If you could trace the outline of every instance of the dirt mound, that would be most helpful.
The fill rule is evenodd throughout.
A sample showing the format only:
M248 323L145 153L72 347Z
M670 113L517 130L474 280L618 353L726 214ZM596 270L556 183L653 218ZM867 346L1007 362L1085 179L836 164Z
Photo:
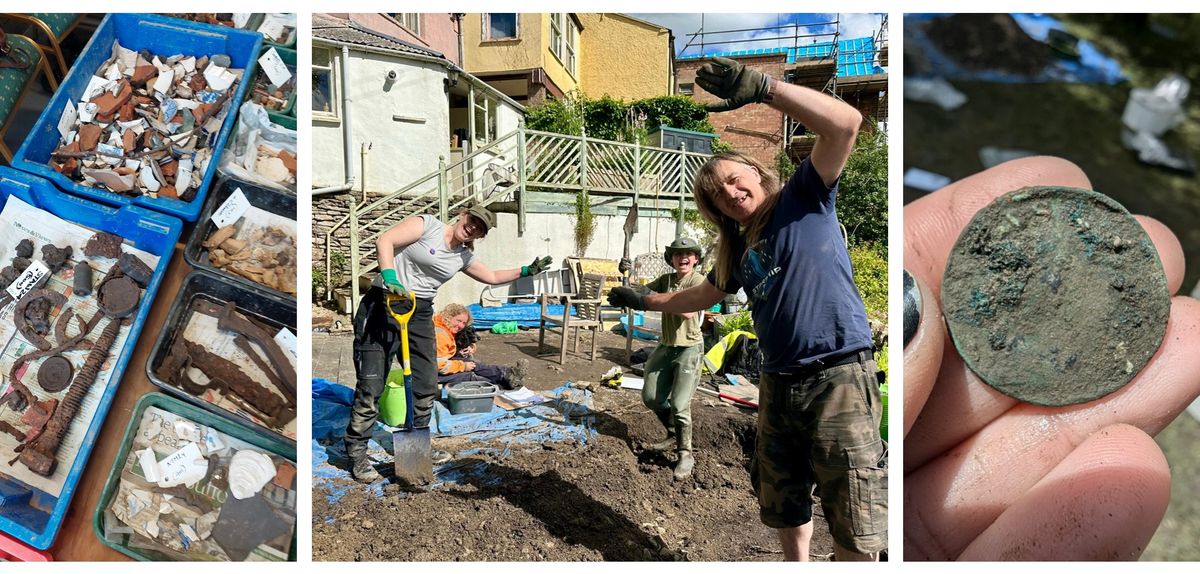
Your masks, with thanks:
M747 465L754 446L756 415L699 396L693 402L695 467L691 480L676 482L671 478L675 455L646 452L637 445L664 437L665 432L635 391L600 388L593 395L595 437L586 444L545 443L539 448L500 459L484 454L467 454L465 449L494 446L457 438L436 438L433 445L454 452L460 462L475 465L461 481L431 492L404 492L394 485L386 486L383 498L371 494L366 487L350 483L349 492L333 505L322 487L313 492L313 560L418 561L465 560L500 561L687 560L720 561L782 560L775 532L760 523ZM624 364L624 338L606 333L599 336L599 355L594 362L569 354L565 366L557 363L557 337L552 360L536 357L537 330L502 336L484 334L478 352L481 361L510 363L520 356L532 359L526 384L535 391L555 388L567 380L594 381L615 364ZM818 504L811 552L815 560L827 559L833 546Z
M956 14L933 20L926 25L926 36L945 54L966 68L974 70L995 70L1017 74L1032 76L1042 71L1052 60L1048 46L1029 37L1009 14Z

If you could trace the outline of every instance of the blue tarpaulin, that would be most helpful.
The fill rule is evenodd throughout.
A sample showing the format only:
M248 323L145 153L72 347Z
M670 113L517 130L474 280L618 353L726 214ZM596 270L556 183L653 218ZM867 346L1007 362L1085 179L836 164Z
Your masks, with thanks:
M476 304L468 306L476 330L487 330L497 323L509 321L516 321L520 326L533 327L538 327L540 323L541 308L539 303L529 303L525 304L506 304L496 307L486 307ZM561 317L563 312L563 305L547 305L547 314L556 317ZM574 309L571 316L575 316Z
M435 403L433 427L436 436L461 436L480 446L459 450L451 461L435 467L434 489L446 483L460 482L469 476L479 477L486 473L486 465L474 460L464 460L480 453L502 459L517 450L535 447L547 442L569 442L586 443L594 436L591 393L564 385L550 392L544 404L508 411L494 406L489 413L452 415L442 402ZM334 503L354 486L343 441L353 399L353 389L324 379L312 379L312 432L313 486L324 485L329 502ZM390 428L377 421L367 453L377 467L392 465ZM382 496L385 479L368 486L376 496Z

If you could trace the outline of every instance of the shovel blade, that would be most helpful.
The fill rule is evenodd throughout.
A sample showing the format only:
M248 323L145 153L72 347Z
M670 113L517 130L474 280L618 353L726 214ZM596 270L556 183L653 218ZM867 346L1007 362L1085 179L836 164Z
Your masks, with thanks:
M426 428L397 431L393 433L393 447L395 466L395 474L398 479L413 485L425 485L433 482L433 473L431 455L430 430Z

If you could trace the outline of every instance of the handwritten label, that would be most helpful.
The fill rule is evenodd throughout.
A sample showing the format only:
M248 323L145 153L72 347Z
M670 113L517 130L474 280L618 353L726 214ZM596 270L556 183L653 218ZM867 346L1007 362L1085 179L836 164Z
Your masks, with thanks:
M236 223L249 208L250 204L244 193L239 186L226 200L211 217L211 221L219 228Z
M259 26L258 31L273 41L279 41L282 37L284 30L284 21L272 15L267 15L264 19L263 23Z
M158 482L159 486L167 487L179 484L191 485L204 477L207 470L207 464L204 460L196 443L188 443L183 447L159 462L159 468L161 472L161 478Z
M232 18L236 28L244 29L250 18L252 14L250 13L233 13Z
M260 57L258 61L263 70L267 75L272 85L278 87L282 86L292 77L292 73L288 69L281 59L275 48L271 47L264 55Z
M18 301L37 286L50 272L42 261L34 260L22 274L7 287L8 294L12 296L14 301Z
M286 350L292 355L293 359L297 358L297 349L296 351L297 342L296 335L286 328L282 328L273 339L280 345L280 347Z
M67 140L74 128L78 115L75 106L72 102L68 101L57 125L58 130L64 140Z

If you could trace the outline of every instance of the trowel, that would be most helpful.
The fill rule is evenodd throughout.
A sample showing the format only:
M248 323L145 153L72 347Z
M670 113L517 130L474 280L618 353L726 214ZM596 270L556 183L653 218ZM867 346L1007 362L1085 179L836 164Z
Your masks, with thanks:
M412 389L412 376L407 324L415 309L415 296L410 293L407 299L390 293L385 297L388 311L399 326L403 372L403 378L389 376L380 400L380 418L387 425L401 428L393 433L393 449L396 478L412 485L429 484L433 479L430 434L429 428L417 429L413 428L414 408Z

